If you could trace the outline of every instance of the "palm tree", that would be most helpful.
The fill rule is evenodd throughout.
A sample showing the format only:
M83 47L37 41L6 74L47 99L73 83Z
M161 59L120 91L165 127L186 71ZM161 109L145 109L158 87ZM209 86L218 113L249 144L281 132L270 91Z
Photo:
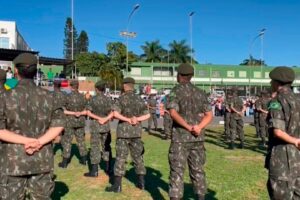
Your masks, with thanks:
M161 47L159 39L154 41L150 42L145 42L145 45L142 45L141 47L145 53L141 55L141 57L142 59L147 62L161 62L163 58L164 54L164 53L166 50Z
M191 50L187 43L186 45L186 40L177 41L173 40L174 41L169 44L170 50L170 61L176 63L185 63L190 62L190 57L189 55L191 51Z
M266 66L266 63L264 61L257 59L255 59L251 54L249 58L250 59L246 59L242 61L244 62L240 63L240 65L255 66Z

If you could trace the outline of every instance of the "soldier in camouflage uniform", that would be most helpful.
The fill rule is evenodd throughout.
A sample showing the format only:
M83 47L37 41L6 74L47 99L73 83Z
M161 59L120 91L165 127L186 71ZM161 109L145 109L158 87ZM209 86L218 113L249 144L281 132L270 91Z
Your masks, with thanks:
M92 97L89 102L89 104L87 108L88 112L88 116L93 119L90 124L91 137L90 140L91 152L90 150L91 169L89 172L84 174L84 176L91 177L98 177L98 166L101 159L101 155L106 164L105 171L108 175L110 173L111 169L112 154L110 145L111 141L111 137L109 121L113 117L112 106L112 100L104 95L105 87L105 81L98 81L95 85L96 92L96 96ZM99 148L101 144L101 149Z
M270 100L269 95L267 91L262 91L261 94L261 98L258 104L257 105L257 111L259 114L259 127L261 139L261 145L264 146L266 145L266 140L268 128L266 120L267 119L268 109L268 105Z
M149 133L151 131L152 121L153 121L155 129L156 132L157 130L157 122L156 107L156 103L157 103L155 94L151 94L149 97L148 101L147 102L148 107L150 114L150 118L148 120L148 129Z
M169 195L171 200L178 200L183 197L184 181L183 179L186 162L188 163L190 178L193 185L194 191L197 194L198 200L204 200L206 191L206 186L204 169L205 159L204 136L204 129L211 121L213 117L212 111L206 94L191 83L190 81L193 75L194 71L192 66L188 64L181 64L178 68L177 80L179 84L173 88L170 94L170 102L168 106L173 122L173 129L171 143L169 151L170 177L169 175Z
M12 90L4 94L4 98L0 103L0 135L5 134L18 134L16 135L32 138L36 138L36 141L25 145L26 153L23 145L8 143L3 143L0 158L0 162L1 171L4 175L4 179L1 180L1 199L5 199L9 200L16 199L25 199L26 193L34 200L50 200L50 196L54 188L53 176L53 164L54 160L51 141L62 131L65 124L63 118L63 109L56 107L53 96L48 91L38 87L34 84L33 79L37 71L37 60L35 56L29 53L23 53L16 57L14 61L16 71L19 81L18 85Z
M231 90L227 90L226 94L225 105L224 123L225 135L225 141L229 141L230 139L230 123L231 111L230 107L233 95L233 92Z
M257 94L256 100L254 104L254 124L256 132L256 136L257 138L261 137L259 125L259 111L257 109L261 103L261 94Z
M166 109L168 104L170 100L170 99L169 95L166 95L166 98L164 104L165 111L164 112L164 122L163 120L164 128L164 139L171 139L172 129L172 125L173 121L168 110Z
M270 72L270 74L272 91L277 91L277 95L271 101L269 105L269 111L268 116L269 122L269 144L268 153L266 159L266 166L269 171L268 184L267 183L270 199L275 200L285 200L300 199L300 138L300 103L298 97L291 91L291 85L295 78L295 74L292 68L284 67L277 67Z
M236 135L239 134L240 146L238 147L243 148L244 148L244 132L243 128L244 124L243 119L245 108L242 99L238 97L236 93L234 93L233 98L231 102L230 108L231 110L230 129L230 140L229 147L230 149L234 149L235 147L235 143Z
M111 192L121 192L121 182L122 178L125 174L125 163L130 151L138 179L137 187L143 190L145 186L144 179L144 175L146 174L146 170L144 166L143 156L144 152L144 147L143 143L141 139L142 130L142 126L140 122L147 120L150 116L147 108L142 98L134 93L134 87L135 79L128 77L123 80L123 84L124 92L114 106L114 118L119 119L119 123L117 129L116 152L116 161L114 167L114 184L110 187L106 188L106 191Z
M79 86L79 82L76 80L72 80L70 84L72 91L67 97L66 95L66 101L65 108L64 112L66 116L66 126L63 137L61 142L63 149L62 158L64 159L57 165L62 168L66 168L71 158L71 151L73 136L74 134L76 139L79 151L81 157L79 163L86 166L87 158L87 151L85 141L85 131L84 127L85 127L86 104L86 100L83 94L80 94L78 90Z

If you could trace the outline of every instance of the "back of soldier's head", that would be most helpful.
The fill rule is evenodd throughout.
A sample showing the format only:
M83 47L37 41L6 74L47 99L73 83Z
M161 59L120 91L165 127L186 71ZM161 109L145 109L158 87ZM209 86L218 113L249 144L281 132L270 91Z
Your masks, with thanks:
M37 60L36 56L30 53L23 53L21 54L20 54L13 60L14 64L17 69L18 75L23 78L29 79L33 79L37 72Z

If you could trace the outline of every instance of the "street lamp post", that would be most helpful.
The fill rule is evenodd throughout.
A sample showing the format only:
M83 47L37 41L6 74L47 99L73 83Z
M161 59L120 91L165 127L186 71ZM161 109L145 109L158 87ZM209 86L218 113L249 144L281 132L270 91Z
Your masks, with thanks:
M122 31L121 30L120 35L126 37L126 77L128 74L128 55L129 57L128 48L128 41L129 37L132 38L136 37L136 33L134 32L129 32L129 29L130 21L133 15L138 9L140 6L141 5L137 4L133 7L133 9L130 14L128 18L126 29L126 31Z
M191 55L190 62L192 66L193 58L193 49L192 51L193 45L193 40L192 35L193 37L192 33L193 29L192 28L192 24L193 26L192 21L193 15L195 14L194 10L193 12L190 12L189 15L190 29L190 47Z

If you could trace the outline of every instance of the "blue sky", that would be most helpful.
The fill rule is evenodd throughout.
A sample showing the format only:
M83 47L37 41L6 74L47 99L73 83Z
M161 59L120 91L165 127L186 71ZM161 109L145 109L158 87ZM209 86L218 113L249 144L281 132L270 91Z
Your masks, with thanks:
M137 38L129 40L129 49L138 54L143 53L140 47L146 41L160 40L161 44L167 49L170 41L186 39L189 45L190 38L188 14L192 11L197 12L193 17L193 45L196 59L201 63L226 64L238 64L248 57L252 41L262 28L266 28L263 49L264 59L268 65L275 66L284 65L291 66L295 65L300 66L300 0L294 0L138 0L74 0L74 20L77 31L83 30L87 31L90 41L90 51L106 52L105 47L107 42L126 41L118 35L120 31L126 29L128 16L135 4L139 3L140 7L132 18L129 30L137 33ZM0 0L1 4L0 20L7 20L16 21L19 30L32 49L39 51L42 56L62 58L63 54L64 25L67 17L71 15L71 0ZM255 58L260 58L261 46L260 40L258 39L253 43L252 54Z

